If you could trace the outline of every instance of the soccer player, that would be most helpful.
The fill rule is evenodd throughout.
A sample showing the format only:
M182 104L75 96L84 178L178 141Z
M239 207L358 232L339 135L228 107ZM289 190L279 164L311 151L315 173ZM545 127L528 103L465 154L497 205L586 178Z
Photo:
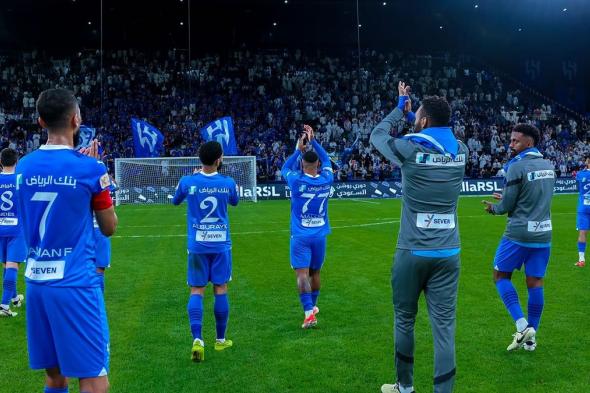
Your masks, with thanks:
M577 209L577 230L579 231L578 242L578 248L579 256L578 261L575 265L579 267L585 267L585 254L587 234L590 229L590 156L585 156L585 168L576 174L576 179L578 187L579 197Z
M25 240L28 247L26 277L28 350L31 369L46 369L46 393L68 393L68 378L79 378L80 391L86 393L103 393L108 391L109 349L109 334L105 307L99 279L94 267L93 211L102 233L110 237L116 229L117 219L109 192L110 181L104 164L96 159L73 150L82 120L77 100L72 92L64 89L50 89L41 93L37 101L38 122L48 133L47 144L21 159L16 168L18 208L22 217Z
M370 142L390 161L401 168L402 176L403 203L400 228L392 272L394 315L395 362L397 373L397 383L383 385L380 390L385 393L413 393L414 337L414 328L420 294L424 292L430 317L434 341L434 393L452 392L456 371L455 352L455 336L457 293L460 264L460 244L457 215L457 204L462 185L468 151L464 143L456 139L450 126L451 109L446 100L440 97L425 97L415 115L414 133L400 138L392 138L389 134L393 126L405 116L411 107L409 103L409 87L402 82L398 84L399 99L398 106L372 130Z
M223 153L221 144L215 141L210 141L203 144L198 151L203 170L181 178L172 201L175 206L187 199L188 268L187 281L191 292L187 308L190 326L193 337L192 358L194 362L204 361L205 347L202 332L203 306L203 298L207 284L212 283L215 297L214 312L216 323L216 340L214 349L220 351L229 348L233 345L232 340L226 339L226 331L229 314L228 289L227 283L232 279L232 250L228 213L228 205L236 206L239 201L237 186L232 178L218 173L223 161Z
M554 189L555 175L552 164L543 157L536 147L540 137L539 129L527 124L517 124L512 130L510 146L512 159L505 166L505 183L502 195L495 193L493 197L501 202L495 204L483 200L486 211L494 215L508 214L507 226L495 255L493 275L498 292L516 325L516 332L511 343L507 348L508 352L523 347L532 352L536 347L536 333L538 329L544 304L543 282L550 255L552 228L550 208ZM518 295L511 281L513 271L521 269L524 264L526 279L528 290L528 322L520 306Z
M328 216L328 201L333 180L333 174L328 154L314 138L313 130L310 126L304 125L304 134L299 140L295 153L289 157L282 167L281 173L291 190L291 220L290 227L291 231L290 252L291 266L295 270L300 299L305 315L302 328L307 329L317 325L316 315L319 311L317 304L321 286L320 273L324 261L326 249L326 236L331 232ZM315 151L305 151L309 141ZM297 168L297 161L301 157L301 169Z
M14 317L19 314L11 310L9 306L20 307L24 298L22 294L17 294L17 275L20 263L24 262L26 258L26 246L22 231L22 225L20 221L16 201L16 181L15 168L18 158L18 154L14 149L6 148L0 152L0 162L2 166L2 170L0 177L0 260L4 265L2 298L0 306L0 317Z

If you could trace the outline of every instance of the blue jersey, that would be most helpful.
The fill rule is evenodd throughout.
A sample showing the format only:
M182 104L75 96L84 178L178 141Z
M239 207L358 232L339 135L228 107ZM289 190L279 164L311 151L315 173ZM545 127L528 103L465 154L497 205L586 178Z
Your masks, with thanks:
M10 237L19 236L21 233L21 222L19 218L18 209L16 201L16 174L6 174L2 173L0 176L0 237Z
M577 211L581 213L590 214L590 170L586 169L585 170L579 171L576 176L576 179L578 186L579 197Z
M93 228L93 212L91 206L93 196L100 194L110 186L110 179L102 162L79 153L66 146L44 145L38 150L26 156L18 163L16 171L17 177L18 203L21 214L25 239L28 246L28 258L25 276L28 283L40 284L61 287L99 287L99 279L95 272L95 244Z
M231 249L231 242L228 212L228 204L235 206L239 203L238 191L235 181L231 178L217 173L211 174L198 173L188 176L183 176L180 180L173 199L173 204L178 205L186 198L188 203L187 220L188 252L201 254L208 253L220 253Z
M282 169L282 174L291 190L291 235L294 237L315 237L328 235L331 231L328 216L328 200L330 196L333 179L333 174L328 155L314 139L312 145L318 154L323 168L320 174L313 176L304 173L300 170L293 167L301 154L297 150L285 163Z

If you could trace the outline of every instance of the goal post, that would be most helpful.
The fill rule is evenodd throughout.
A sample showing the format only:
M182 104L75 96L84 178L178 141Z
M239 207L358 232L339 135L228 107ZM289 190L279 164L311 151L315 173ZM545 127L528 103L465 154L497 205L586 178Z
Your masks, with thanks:
M177 185L182 176L191 175L195 169L201 167L201 163L198 157L161 157L157 158L115 158L115 178L118 188L115 194L116 205L127 204L170 204ZM239 188L240 200L257 201L256 184L256 156L224 156L222 167L219 172L234 179Z

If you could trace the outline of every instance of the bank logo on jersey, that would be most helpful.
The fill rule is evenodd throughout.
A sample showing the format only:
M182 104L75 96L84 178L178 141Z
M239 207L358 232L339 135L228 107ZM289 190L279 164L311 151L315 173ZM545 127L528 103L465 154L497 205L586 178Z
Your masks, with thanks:
M536 171L527 173L527 177L528 181L532 181L546 179L551 179L555 178L555 172L552 170L538 170L540 171Z
M452 167L457 166L465 166L465 154L459 154L453 158L449 156L441 154L427 153L419 152L416 156L416 163L421 165L438 166Z

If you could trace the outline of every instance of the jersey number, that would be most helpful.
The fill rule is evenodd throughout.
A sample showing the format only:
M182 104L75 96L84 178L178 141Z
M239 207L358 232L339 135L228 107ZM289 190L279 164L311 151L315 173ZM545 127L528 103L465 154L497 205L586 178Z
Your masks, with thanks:
M209 209L210 209L206 215L201 221L201 223L214 223L220 220L219 219L218 217L210 217L214 212L218 206L218 202L216 198L212 196L210 196L206 198L200 203L200 207L202 210Z
M308 211L310 202L316 197L316 194L308 193L303 193L302 192L301 197L306 198L308 199L303 206L302 211L302 213L306 213ZM318 213L318 214L322 214L324 210L324 206L327 199L329 195L329 191L328 193L317 194L317 198L322 199Z
M8 211L12 209L15 203L11 200L13 196L13 192L11 191L5 191L0 197L2 202L0 206L1 211Z
M31 199L32 201L45 202L49 202L45 209L40 222L39 227L39 234L41 241L44 238L46 230L46 223L48 215L59 193L51 192L36 192Z

